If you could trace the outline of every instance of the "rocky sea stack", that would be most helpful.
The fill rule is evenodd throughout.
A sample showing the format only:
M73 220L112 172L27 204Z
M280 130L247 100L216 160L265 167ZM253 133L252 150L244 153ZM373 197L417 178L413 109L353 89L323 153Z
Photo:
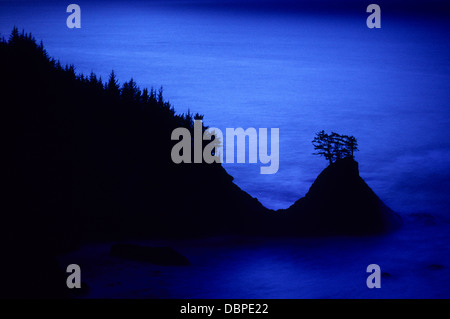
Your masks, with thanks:
M297 201L287 209L277 211L276 218L283 221L285 229L295 233L317 235L367 235L387 232L398 228L401 224L401 218L382 202L379 198L359 175L358 163L353 158L349 157L336 161L321 172L305 196Z

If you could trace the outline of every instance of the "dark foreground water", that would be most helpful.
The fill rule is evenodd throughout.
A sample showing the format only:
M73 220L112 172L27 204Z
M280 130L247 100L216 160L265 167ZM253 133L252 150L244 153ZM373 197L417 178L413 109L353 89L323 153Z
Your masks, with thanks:
M79 1L82 11L82 29L66 28L66 3L56 2L0 1L0 33L7 36L15 25L33 33L38 40L43 40L50 55L76 66L78 72L87 74L93 71L105 79L113 68L122 82L133 77L141 87L164 86L166 94L178 112L192 111L206 114L205 124L221 128L275 127L280 129L280 170L275 175L259 175L260 164L224 164L237 184L270 208L286 208L306 193L313 180L326 165L325 161L312 155L311 140L319 129L355 135L361 148L357 154L361 175L388 205L398 212L426 212L447 214L450 202L450 102L450 45L448 39L449 23L440 18L400 15L383 10L381 30L369 30L365 24L366 14L363 7L360 14L349 15L344 12L326 14L299 11L295 13L265 11L225 10L218 8L172 5L162 5L157 1Z
M242 237L238 238L225 237L186 241L148 241L139 243L150 245L170 245L191 260L192 266L157 266L147 263L122 260L108 255L110 244L99 244L82 247L79 251L60 257L59 262L63 269L73 262L79 264L82 271L82 279L90 288L90 292L83 298L450 298L450 237L450 221L437 220L435 225L430 218L408 218L403 229L391 235L377 237L355 238L323 238L297 239L293 238L275 239ZM380 289L370 289L366 287L367 265L377 263L383 272Z

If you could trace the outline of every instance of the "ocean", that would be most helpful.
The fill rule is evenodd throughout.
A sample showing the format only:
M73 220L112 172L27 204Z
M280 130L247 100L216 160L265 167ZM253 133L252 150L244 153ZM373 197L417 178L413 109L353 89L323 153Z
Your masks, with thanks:
M136 243L144 245L172 247L190 260L191 266L159 266L148 263L120 259L109 255L110 243L91 244L71 253L60 256L58 261L62 269L76 262L82 269L82 281L88 285L88 293L80 298L157 298L194 299L302 299L306 298L357 299L382 299L450 298L450 267L449 222L436 221L436 223L415 218L407 218L402 229L395 233L387 235L355 238L349 237L321 238L287 238L219 237L204 239L176 241L141 241ZM381 288L368 288L366 282L371 272L367 272L367 267L372 264L379 265L381 272Z

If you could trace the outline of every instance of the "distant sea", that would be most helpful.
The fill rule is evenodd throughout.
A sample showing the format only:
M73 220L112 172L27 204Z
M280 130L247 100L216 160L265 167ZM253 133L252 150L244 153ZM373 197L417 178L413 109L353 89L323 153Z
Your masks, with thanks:
M87 74L93 71L105 81L113 68L122 83L133 77L140 87L164 87L165 96L179 113L191 111L205 114L204 124L220 128L280 128L280 169L275 175L259 175L260 164L225 164L225 168L235 179L236 184L272 209L287 208L306 193L316 177L327 165L325 160L313 155L312 139L317 131L324 130L353 135L358 139L360 151L355 154L360 166L360 174L385 203L399 213L423 212L448 216L450 204L450 60L449 23L439 19L398 16L382 12L382 29L367 29L365 9L359 14L307 12L258 11L159 4L155 2L77 2L82 8L81 29L67 29L66 24L66 2L52 2L0 1L0 33L7 38L14 25L34 35L38 41L42 40L49 54L62 62L75 65L77 72Z

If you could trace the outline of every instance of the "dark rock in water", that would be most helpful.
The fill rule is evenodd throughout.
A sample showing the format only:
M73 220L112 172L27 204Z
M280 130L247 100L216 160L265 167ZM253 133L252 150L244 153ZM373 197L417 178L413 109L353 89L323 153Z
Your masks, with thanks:
M445 267L443 265L439 264L432 264L428 266L427 265L427 269L434 270L441 270Z
M188 259L170 247L158 247L142 246L134 244L115 244L111 246L110 253L111 257L112 256L134 260L139 261L150 262L157 265L163 265L167 266L172 265L180 266L187 265L191 265Z
M428 213L422 213L424 212L420 213L412 213L408 215L409 219L413 222L423 223L424 225L428 225L433 226L431 225L436 225L436 223L433 215Z
M345 158L335 162L322 171L310 188L306 196L300 199L287 209L277 211L277 218L284 221L285 228L301 234L318 235L367 235L385 232L398 228L402 223L401 218L382 202L378 197L359 175L358 163L351 158Z

